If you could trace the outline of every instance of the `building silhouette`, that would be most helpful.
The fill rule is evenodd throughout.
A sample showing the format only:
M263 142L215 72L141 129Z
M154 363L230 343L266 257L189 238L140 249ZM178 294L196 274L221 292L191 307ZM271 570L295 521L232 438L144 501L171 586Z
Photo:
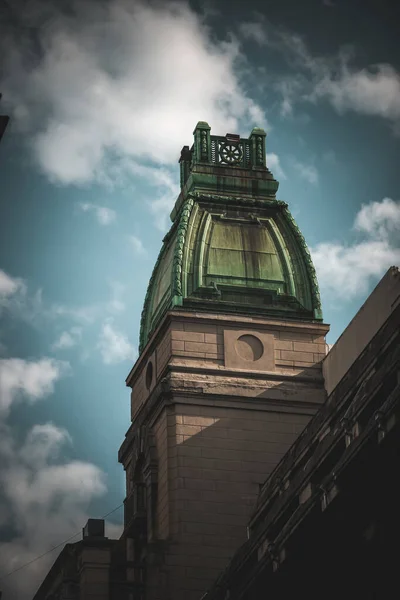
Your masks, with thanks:
M398 470L400 453L400 279L398 269L391 268L387 273L323 362L328 398L261 489L256 507L249 522L248 541L241 547L228 567L202 600L259 598L267 591L273 598L289 598L295 595L311 599L326 598L382 600L392 598L397 586L397 568L398 554L395 550L400 531Z
M324 339L330 327L323 322L317 279L306 243L285 203L276 199L278 184L266 165L265 131L255 128L247 140L235 135L211 136L209 124L200 121L195 128L193 147L184 146L180 157L181 191L171 215L172 226L165 238L150 281L141 318L140 355L126 381L131 390L131 424L118 455L126 474L126 498L124 502L124 532L118 541L104 537L104 521L91 519L85 527L82 540L63 549L34 598L41 599L60 598L142 600L195 600L251 599L267 593L283 598L300 591L312 596L351 597L384 598L375 583L358 584L365 564L372 565L378 555L380 563L374 582L389 576L393 560L385 544L396 535L396 441L399 392L399 271L392 267L329 353Z

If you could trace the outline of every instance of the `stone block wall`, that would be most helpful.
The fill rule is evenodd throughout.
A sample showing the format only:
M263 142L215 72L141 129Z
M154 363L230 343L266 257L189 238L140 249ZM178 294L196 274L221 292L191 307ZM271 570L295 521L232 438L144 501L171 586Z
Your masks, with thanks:
M80 583L80 597L83 600L109 600L109 581L110 575L109 571L111 558L110 547L101 548L94 545L91 547L83 547L81 555Z
M321 362L326 355L325 335L328 330L327 326L315 324L286 322L220 315L188 315L184 313L175 312L167 327L163 329L156 343L150 346L147 352L143 353L127 381L132 385L131 404L131 415L133 421L153 390L156 384L173 367L193 367L198 370L207 369L250 371L259 371L292 375L303 375L321 377ZM262 343L265 353L257 360L247 360L238 355L238 338L254 338ZM149 362L152 364L152 381L148 381Z
M289 414L266 410L261 407L250 411L243 408L220 407L185 404L174 404L174 411L168 415L168 449L174 448L173 456L169 457L168 475L171 486L169 494L170 510L170 540L165 555L165 562L169 576L170 595L174 600L199 598L199 592L204 591L215 579L237 549L246 540L246 526L257 499L259 488L305 426L310 418L308 414Z
M157 566L147 568L148 600L198 600L246 538L246 526L257 499L259 488L287 451L326 397L320 361L325 357L325 336L329 327L318 323L284 322L246 317L197 314L173 311L154 335L127 380L132 387L132 431L144 425L152 432L156 445L158 466L157 487L156 534L163 548L155 560Z
M169 533L169 514L170 506L169 489L172 483L169 471L171 466L169 461L170 457L168 451L170 444L168 433L168 423L166 410L163 410L152 427L156 444L158 460L158 480L157 503L156 526L156 536L163 540L168 539Z
M224 355L223 336L223 331L222 327L215 324L200 323L192 322L185 323L179 322L174 322L171 326L170 330L171 342L171 355L175 357L180 357L188 359L203 359L211 364L223 364Z

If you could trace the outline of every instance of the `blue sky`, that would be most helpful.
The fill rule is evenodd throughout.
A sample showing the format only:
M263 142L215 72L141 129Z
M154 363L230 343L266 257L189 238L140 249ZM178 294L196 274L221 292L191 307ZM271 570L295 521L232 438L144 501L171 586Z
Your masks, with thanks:
M0 574L10 572L80 530L88 516L99 517L121 504L124 496L124 475L116 455L129 424L129 391L123 382L137 356L139 319L147 283L169 221L168 216L178 193L180 149L192 143L192 132L198 120L207 120L214 134L239 133L246 137L255 125L267 129L267 165L280 182L278 198L287 201L312 251L321 288L325 321L332 326L327 340L332 345L389 266L400 264L399 144L400 128L400 69L396 29L397 19L388 2L352 2L325 0L267 2L159 3L118 1L53 3L6 0L0 22L2 111L12 117L0 148ZM1 582L5 598L30 598L57 551ZM108 536L118 535L122 518L122 509L110 516Z

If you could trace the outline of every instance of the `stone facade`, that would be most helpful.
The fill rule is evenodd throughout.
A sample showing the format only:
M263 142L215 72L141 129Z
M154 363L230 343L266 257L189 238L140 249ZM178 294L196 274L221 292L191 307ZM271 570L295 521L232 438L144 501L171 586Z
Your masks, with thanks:
M156 457L157 500L154 505L154 514L148 517L149 526L136 555L146 566L145 585L148 599L171 598L175 600L199 598L225 566L237 547L245 541L247 523L262 484L325 399L320 363L325 355L327 326L320 323L285 322L257 318L171 311L154 334L127 380L132 389L132 425L120 450L120 459L131 479L139 462L145 470L146 439L153 439Z

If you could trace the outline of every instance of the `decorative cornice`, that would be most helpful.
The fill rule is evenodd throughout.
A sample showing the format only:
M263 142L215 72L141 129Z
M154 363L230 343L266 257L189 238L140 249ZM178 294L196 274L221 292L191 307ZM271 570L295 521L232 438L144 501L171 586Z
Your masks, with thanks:
M185 241L191 212L194 204L194 199L189 196L185 201L182 207L180 216L174 252L172 272L172 297L176 296L183 297L182 286L182 267Z
M148 340L149 332L147 329L147 319L153 290L154 282L160 263L164 255L167 245L177 227L177 234L175 242L172 271L172 297L177 296L182 297L182 265L185 240L191 211L194 204L193 198L189 197L184 203L177 219L163 239L163 244L152 272L149 282L144 302L141 318L139 342L139 353L142 352Z
M270 207L279 207L283 209L288 207L287 203L283 201L274 199L261 199L249 198L234 196L223 195L213 194L209 194L202 192L198 192L192 191L187 194L187 198L192 198L197 201L201 200L210 201L219 201L225 203L229 203L242 204L251 206Z
M299 228L288 208L287 204L283 210L284 214L291 229L293 235L297 239L304 263L306 267L311 288L312 306L317 318L322 320L321 302L319 288L316 273L308 247L304 237Z
M147 318L154 282L155 277L158 270L158 267L164 254L166 246L166 238L164 238L164 242L159 253L158 257L153 269L148 285L145 298L141 315L140 327L139 342L139 354L142 352L147 342Z

